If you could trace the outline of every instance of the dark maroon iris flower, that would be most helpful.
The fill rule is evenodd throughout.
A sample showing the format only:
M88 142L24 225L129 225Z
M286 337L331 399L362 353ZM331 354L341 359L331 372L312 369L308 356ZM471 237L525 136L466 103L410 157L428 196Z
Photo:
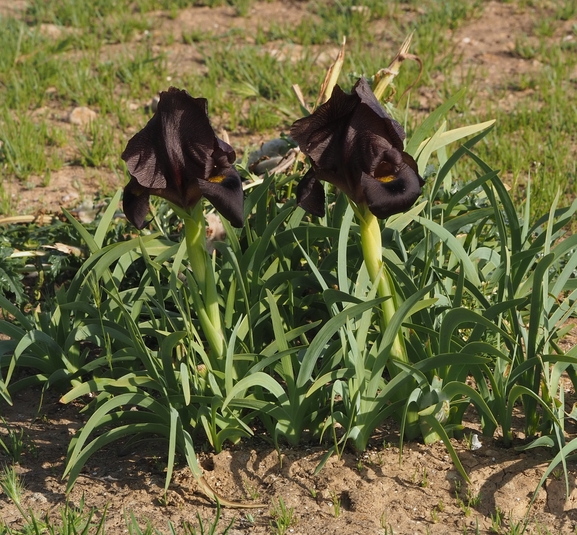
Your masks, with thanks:
M319 181L327 181L335 185L357 204L366 204L375 217L384 218L408 210L420 195L424 180L419 176L416 161L403 150L405 133L401 125L387 114L376 98L366 80L361 77L350 95L345 93L336 85L329 100L309 116L298 120L291 126L291 136L312 162L312 167L297 186L297 203L313 215L324 216L325 197L323 188Z
M182 208L192 208L204 195L214 207L236 227L243 227L243 194L241 178L233 166L236 156L231 146L217 137L210 124L207 113L207 101L203 98L193 98L184 90L172 88L161 93L157 111L145 127L130 140L122 155L132 178L124 189L123 206L127 217L139 230L145 226L145 219L149 210L149 195L160 196Z

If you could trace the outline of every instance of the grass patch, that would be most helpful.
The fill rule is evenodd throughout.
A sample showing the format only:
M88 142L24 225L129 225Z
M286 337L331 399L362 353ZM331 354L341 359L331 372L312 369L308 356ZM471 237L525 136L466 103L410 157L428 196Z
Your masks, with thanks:
M174 83L208 99L213 116L224 118L220 125L239 134L265 134L287 129L299 112L290 86L298 83L305 95L314 96L320 78L344 34L349 39L341 83L348 85L350 76L373 73L383 66L407 32L415 30L414 51L424 63L423 77L412 93L410 104L416 118L422 106L416 98L420 87L431 88L441 102L463 85L470 91L458 106L462 114L482 107L482 119L496 118L498 127L482 153L502 170L517 197L522 198L529 173L538 189L533 201L534 214L541 213L551 202L558 188L570 201L575 181L574 135L577 119L570 95L574 93L575 41L558 35L560 26L575 14L574 2L564 1L551 10L543 3L517 2L519 8L529 11L535 21L529 36L518 35L513 53L522 60L542 62L538 71L510 77L482 103L475 102L476 87L484 73L469 68L458 80L450 75L463 60L461 49L451 32L483 14L483 3L458 1L388 2L369 0L361 6L351 0L308 3L306 12L296 23L273 19L257 26L254 32L243 31L243 24L233 31L201 28L184 30L179 34L157 35L151 10L163 9L170 20L193 2L181 0L127 2L123 9L113 0L99 0L87 6L76 0L32 1L21 20L0 19L0 47L5 51L0 59L0 99L4 106L0 122L3 145L0 157L9 173L21 179L57 170L65 163L107 168L119 163L111 154L117 142L87 141L87 137L70 132L63 141L58 125L28 114L44 105L53 110L85 105L98 112L100 131L115 139L124 139L149 117L146 106L154 94ZM180 42L196 51L204 65L170 64L164 47ZM202 2L206 7L233 6L239 18L247 16L255 3L247 0ZM398 95L417 78L417 65L405 68L395 82ZM519 101L512 110L503 108L498 102L512 92ZM75 147L63 161L61 144ZM49 33L45 25L51 24L57 29ZM16 130L26 133L17 139Z

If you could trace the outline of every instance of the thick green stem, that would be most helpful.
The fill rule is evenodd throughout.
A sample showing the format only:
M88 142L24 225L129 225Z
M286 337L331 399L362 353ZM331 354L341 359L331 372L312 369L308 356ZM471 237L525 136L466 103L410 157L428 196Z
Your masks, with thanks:
M218 295L212 263L206 251L206 232L205 221L201 201L186 214L182 214L185 230L185 239L189 261L194 276L202 293L202 297L205 307L204 311L197 311L199 319L208 342L212 350L219 356L223 355L224 346Z
M382 329L386 328L398 307L398 301L390 273L382 263L382 247L381 230L378 220L366 206L357 206L356 210L360 226L361 244L365 263L371 280L378 285L377 290L378 297L391 297L382 303ZM408 362L404 340L400 331L395 338L391 351L391 357L404 362Z
M206 234L205 221L202 209L202 205L200 201L186 215L182 214L185 230L185 239L189 261L191 268L200 287L204 291L206 276Z

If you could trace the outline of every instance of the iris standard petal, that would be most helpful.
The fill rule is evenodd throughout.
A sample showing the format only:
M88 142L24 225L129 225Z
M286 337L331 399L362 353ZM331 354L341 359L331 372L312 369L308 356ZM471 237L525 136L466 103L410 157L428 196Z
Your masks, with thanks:
M364 106L370 109L372 115L384 120L379 122L379 126L373 131L385 137L397 150L402 152L404 148L404 140L406 135L402 126L387 113L377 99L365 78L361 77L354 86L353 93L357 94L360 99L361 105L358 109L362 110ZM372 130L369 125L365 125L363 129Z
M142 187L149 188L164 188L167 186L166 175L167 168L166 163L166 158L161 131L161 122L159 116L155 114L143 129L131 138L121 156L122 159L126 162L128 170L131 175Z
M340 164L342 153L342 145L347 132L347 127L358 100L357 96L345 94L336 84L330 99L309 116L298 120L292 126L290 132L291 137L298 143L302 151L308 156L317 167L336 171Z

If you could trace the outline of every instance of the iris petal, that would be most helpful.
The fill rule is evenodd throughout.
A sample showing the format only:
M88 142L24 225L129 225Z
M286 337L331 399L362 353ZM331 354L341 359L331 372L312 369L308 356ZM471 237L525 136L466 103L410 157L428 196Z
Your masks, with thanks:
M136 228L141 229L146 225L145 220L149 210L149 194L147 190L139 185L136 179L133 178L125 188L123 198L123 206L124 212L127 218Z
M216 209L230 221L232 225L238 228L242 227L244 223L243 204L243 196L242 181L238 173L232 168L228 168L225 173L199 182L202 193L211 203Z
M162 146L160 142L162 137L156 134L160 128L160 120L158 115L155 115L141 131L131 138L121 156L122 159L126 162L129 172L140 185L147 188L163 188L167 187L167 182L165 176L166 169L165 168Z
M305 210L314 215L322 218L325 214L325 195L323 187L318 179L316 179L314 170L311 168L301 180L297 186L296 194L297 196L297 204Z
M387 176L382 180L377 179L367 174L363 173L361 177L361 182L367 205L372 213L379 218L386 218L392 215L406 211L413 205L421 193L422 180L413 170L404 165L391 179Z
M297 120L291 127L291 136L299 145L302 151L309 156L316 166L326 169L337 170L340 163L342 147L350 115L354 110L358 100L355 96L345 94L337 84L334 89L331 97L326 103L322 105L310 116Z
M385 111L378 101L365 78L360 78L353 88L353 92L359 96L362 105L368 107L373 114L383 120L379 128L384 130L383 134L399 152L404 150L404 140L406 136L403 127Z

